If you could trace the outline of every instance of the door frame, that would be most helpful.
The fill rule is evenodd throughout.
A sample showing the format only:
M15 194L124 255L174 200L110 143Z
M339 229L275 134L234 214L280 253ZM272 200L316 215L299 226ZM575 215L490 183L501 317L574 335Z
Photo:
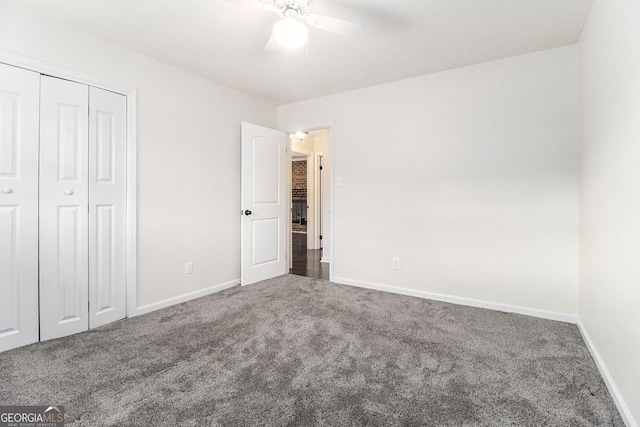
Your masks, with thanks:
M324 154L321 150L320 152L314 152L314 174L315 198L314 202L315 206L315 237L318 249L323 249L323 242L321 238L322 232L322 208L323 204L322 189L322 171L319 169L322 165L322 161L324 158Z
M294 134L299 131L309 132L319 130L329 130L330 140L330 167L329 216L329 232L330 236L328 242L323 242L323 244L328 244L329 250L329 280L333 282L334 276L334 268L335 228L335 150L335 129L334 121L329 121L312 124L303 124L292 129L283 130L289 135ZM289 198L291 198L291 193L292 183L290 178L287 182ZM290 249L291 245L291 224L289 224L289 231L288 236ZM291 150L292 143L291 138L289 138L289 154ZM291 253L288 258L291 260ZM291 159L291 153L288 158ZM289 223L292 221L289 217Z
M137 301L137 169L137 89L123 84L99 78L80 72L1 49L0 50L0 63L48 75L54 77L77 82L123 95L126 97L127 111L126 181L127 202L126 211L126 295L126 317L132 317L136 315Z

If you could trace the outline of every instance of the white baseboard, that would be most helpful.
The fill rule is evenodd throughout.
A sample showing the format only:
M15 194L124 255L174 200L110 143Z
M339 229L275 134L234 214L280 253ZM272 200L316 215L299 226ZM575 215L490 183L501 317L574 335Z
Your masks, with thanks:
M486 301L447 295L406 288L388 285L366 282L339 277L333 277L332 281L336 283L370 289L405 295L456 304L526 315L558 321L575 324L577 323L577 316L565 313L538 309L526 307Z
M629 408L623 398L598 351L590 337L583 323L578 319L577 326L599 370L625 424L630 427L638 427L638 425L634 419Z
M201 297L225 290L235 286L238 286L240 279L236 279L231 281L181 295L153 303L137 307L134 316L141 315L177 304Z
M330 258L328 257L323 256L320 261L322 263L328 263L330 262Z

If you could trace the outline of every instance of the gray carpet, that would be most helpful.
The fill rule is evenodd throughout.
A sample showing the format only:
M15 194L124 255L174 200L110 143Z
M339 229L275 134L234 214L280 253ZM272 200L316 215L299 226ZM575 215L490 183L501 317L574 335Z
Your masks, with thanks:
M325 281L294 276L285 276L243 288L233 289L69 337L36 344L0 354L0 403L27 405L65 405L67 425L168 426L236 425L241 426L322 425L326 426L475 425L623 426L623 422L575 325L337 285Z

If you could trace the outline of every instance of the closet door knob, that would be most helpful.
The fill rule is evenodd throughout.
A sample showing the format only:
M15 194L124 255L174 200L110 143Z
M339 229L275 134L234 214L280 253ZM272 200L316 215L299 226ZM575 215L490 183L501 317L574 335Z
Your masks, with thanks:
M12 193L13 190L10 188L3 188L2 191L2 193L7 194Z
M74 193L74 191L72 190L67 190L63 193L66 195L73 195Z

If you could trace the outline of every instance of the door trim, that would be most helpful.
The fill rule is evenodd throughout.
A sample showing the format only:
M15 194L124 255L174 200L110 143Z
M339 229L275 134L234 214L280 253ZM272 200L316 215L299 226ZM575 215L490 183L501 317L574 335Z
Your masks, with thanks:
M329 282L334 280L335 224L335 173L336 167L335 144L335 125L333 120L329 121L312 124L304 124L291 129L284 130L289 135L294 134L299 131L329 130L330 138L330 185L329 210L330 214L329 221L329 230L330 236L328 244L329 248ZM289 195L291 192L291 179L289 179ZM291 239L290 232L287 238ZM290 140L288 145L291 146Z
M126 187L127 197L126 220L127 224L126 235L127 248L126 261L127 281L126 285L127 307L126 314L128 318L136 315L137 299L137 199L137 90L132 87L100 78L8 51L0 49L0 63L33 71L50 76L77 82L114 92L125 96L127 101L127 145L126 149L127 161L126 169L127 173L127 180Z
M324 153L321 151L317 152L314 152L314 181L315 189L314 187L315 197L314 203L315 213L315 233L316 244L320 250L323 248L323 243L320 237L322 234L322 200L323 202L322 193L322 174L320 169L321 165L321 161L324 157ZM327 260L323 261L320 262L327 262Z

